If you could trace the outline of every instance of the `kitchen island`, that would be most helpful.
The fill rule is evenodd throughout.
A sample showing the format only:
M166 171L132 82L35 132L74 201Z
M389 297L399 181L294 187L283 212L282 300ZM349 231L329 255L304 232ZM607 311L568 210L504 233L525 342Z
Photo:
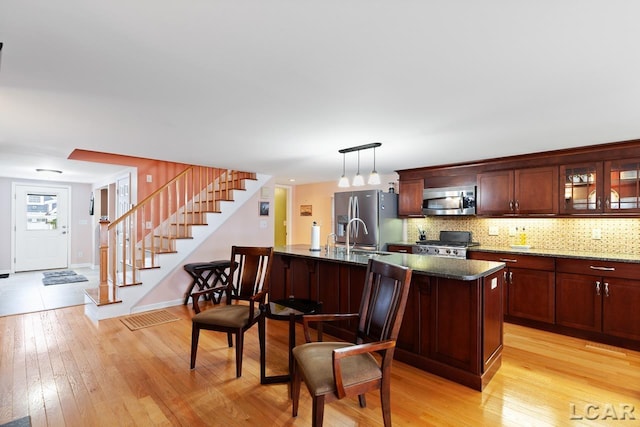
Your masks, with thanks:
M503 343L503 263L498 262L445 258L383 252L373 253L351 253L347 255L342 251L309 251L308 246L296 245L276 247L271 276L270 298L275 300L291 296L322 302L322 311L328 313L351 313L358 312L365 279L366 267L370 257L411 268L413 273L409 297L395 352L396 359L477 390L482 390L500 367ZM324 331L343 340L353 340L354 323L324 324Z

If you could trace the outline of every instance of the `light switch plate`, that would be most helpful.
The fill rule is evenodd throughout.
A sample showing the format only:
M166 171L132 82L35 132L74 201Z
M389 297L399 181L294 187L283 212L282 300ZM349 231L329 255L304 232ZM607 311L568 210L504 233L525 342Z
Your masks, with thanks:
M496 226L490 226L488 232L489 235L492 236L498 236L499 234L499 228Z

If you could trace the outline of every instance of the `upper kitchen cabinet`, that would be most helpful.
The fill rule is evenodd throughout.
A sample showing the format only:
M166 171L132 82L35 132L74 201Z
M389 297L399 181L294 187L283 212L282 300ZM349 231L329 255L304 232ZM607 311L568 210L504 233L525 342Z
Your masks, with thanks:
M604 162L604 191L605 197L603 207L605 212L614 213L636 213L640 212L640 159L632 159L628 160L608 161Z
M629 160L614 160L581 164L560 166L560 173L563 181L561 190L564 194L564 202L562 208L562 213L574 214L629 213L640 213L640 159L631 159Z
M580 214L599 213L603 212L603 162L592 162L583 164L561 165L559 174L562 178L561 184L564 195L564 203L561 204L561 213L574 214Z
M477 181L478 188L477 205L477 215L552 215L558 213L558 169L554 166L544 167L519 169L479 173Z
M409 217L423 217L422 208L422 199L424 187L424 179L411 179L409 180L399 180L399 187L398 210L398 216Z

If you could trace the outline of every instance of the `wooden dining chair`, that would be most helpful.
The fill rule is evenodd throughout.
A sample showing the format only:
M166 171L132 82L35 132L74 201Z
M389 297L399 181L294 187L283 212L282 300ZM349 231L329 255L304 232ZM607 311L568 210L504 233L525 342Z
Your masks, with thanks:
M273 255L273 247L249 247L233 246L231 253L231 266L224 289L226 303L207 310L201 311L198 302L201 296L217 291L213 289L206 289L192 294L194 309L196 313L192 319L191 369L195 368L199 336L201 329L227 333L229 347L233 346L232 335L236 336L236 376L240 378L242 371L242 361L244 332L258 322L260 329L264 329L265 325L264 315L260 308L265 302L269 287L269 281ZM260 346L262 349L264 345L261 339Z
M297 416L301 382L304 380L313 400L313 426L323 426L324 404L336 400L357 395L361 408L366 406L365 393L379 388L384 423L386 427L391 427L390 384L390 373L396 341L405 309L412 272L409 268L369 259L359 313L345 314L323 314L305 315L302 319L306 343L295 347L293 351L294 361L292 385L293 406L292 415ZM319 322L348 320L357 319L357 329L355 335L355 344L344 342L311 342L310 325ZM376 358L372 353L377 353L382 357Z

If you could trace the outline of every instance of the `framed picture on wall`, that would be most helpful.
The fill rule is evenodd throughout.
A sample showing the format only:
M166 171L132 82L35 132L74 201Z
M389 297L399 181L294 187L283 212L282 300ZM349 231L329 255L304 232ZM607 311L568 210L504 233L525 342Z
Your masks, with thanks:
M300 216L311 216L312 214L312 205L300 205Z
M260 216L268 216L269 214L269 202L267 201L260 201L259 204L259 212Z

